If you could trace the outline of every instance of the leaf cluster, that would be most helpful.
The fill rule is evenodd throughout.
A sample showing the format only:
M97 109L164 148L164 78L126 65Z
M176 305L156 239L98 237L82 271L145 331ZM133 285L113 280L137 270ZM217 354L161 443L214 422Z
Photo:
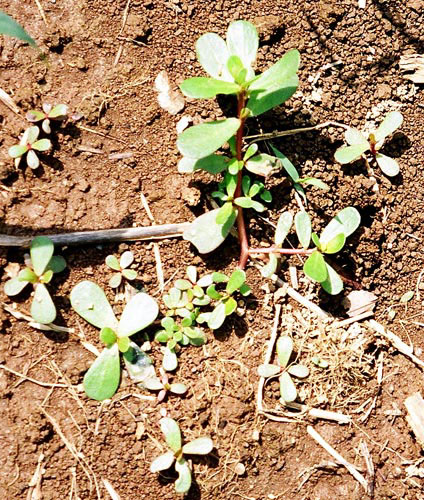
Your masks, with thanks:
M109 281L109 286L112 288L117 288L121 285L123 278L129 281L134 281L137 277L137 272L132 269L127 268L132 264L134 260L134 254L130 251L125 251L121 256L119 260L113 255L108 255L105 260L106 265L115 272L112 275Z

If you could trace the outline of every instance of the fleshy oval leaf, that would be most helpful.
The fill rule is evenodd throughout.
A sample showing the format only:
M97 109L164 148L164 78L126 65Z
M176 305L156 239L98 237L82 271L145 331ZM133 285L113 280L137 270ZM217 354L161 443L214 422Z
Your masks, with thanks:
M66 267L66 260L61 256L53 256L50 260L47 266L46 270L50 270L54 273L58 273L63 271Z
M228 49L230 54L238 56L245 67L249 68L255 60L259 43L258 33L254 25L246 21L240 20L232 23L228 27L226 39ZM248 76L248 78L252 78L253 76Z
M342 233L340 233L330 240L326 245L322 247L322 252L326 254L333 254L339 252L343 247L346 241L346 236Z
M108 283L111 288L118 288L120 285L122 281L122 274L119 272L115 273L110 277L110 278Z
M269 176L272 173L278 171L280 167L280 163L276 157L263 153L252 157L245 163L245 168L252 173L265 177Z
M119 351L118 346L116 343L108 347L106 347L97 358L86 373L83 382L85 393L91 398L100 401L111 398L115 393L119 385L120 377L120 372Z
M179 476L178 477L175 483L175 491L178 493L184 494L188 492L191 486L191 470L189 465L187 461L183 458L176 461L175 465L175 469Z
M327 279L320 284L326 292L332 295L336 295L343 290L343 282L338 274L329 264L325 262L327 270Z
M44 284L39 283L35 285L35 291L31 306L31 315L34 320L39 323L44 324L52 323L56 317L56 308L46 287Z
M54 249L54 245L52 241L48 238L44 236L38 236L32 240L30 248L30 252L32 264L35 272L38 277L42 275L46 269L53 255Z
M178 362L176 354L174 350L167 347L165 347L162 362L162 366L165 371L173 371L177 368L178 364Z
M376 142L380 142L397 130L401 125L403 121L403 117L401 113L397 111L394 111L387 114L385 118L374 133L374 135Z
M281 368L279 366L271 364L263 364L258 367L258 372L259 376L266 378L274 376L281 372Z
M320 283L324 282L328 276L327 270L326 263L322 254L318 251L314 251L308 258L305 262L303 268L304 273L311 279Z
M172 393L181 395L186 393L187 391L188 390L186 385L181 383L174 383L170 384L170 390Z
M16 277L12 278L5 283L4 288L4 293L8 296L13 296L17 295L28 285L28 281L20 281L17 275Z
M399 174L399 170L400 171L398 162L394 159L388 156L378 153L376 156L377 163L384 174L390 177L393 177Z
M123 269L127 268L132 264L134 260L134 256L132 252L130 251L124 251L120 258L119 264L121 269Z
M213 444L212 440L208 437L200 437L184 445L182 449L184 454L205 455L209 453L213 450Z
M284 372L279 378L280 382L280 393L282 400L288 403L295 401L297 397L297 391L295 385L288 372Z
M34 169L38 168L39 164L39 159L37 155L34 150L33 151L32 149L28 151L26 158L27 165L32 169Z
M232 294L241 287L246 280L246 275L244 271L240 269L236 269L231 275L227 283L226 288L226 292L230 295Z
M354 161L359 159L364 152L368 150L370 146L369 146L368 142L359 144L347 146L343 146L336 151L335 156L336 161L342 164L347 164Z
M270 278L276 272L278 264L279 257L275 254L269 254L269 260L267 264L260 269L261 275L266 278Z
M347 143L348 144L352 146L362 144L367 146L368 149L368 141L367 139L358 129L354 128L348 128L345 132L345 139Z
M276 246L281 246L286 238L289 232L293 222L293 216L291 212L286 211L281 214L278 220L275 235L275 242Z
M324 245L328 244L334 237L343 232L346 238L352 234L359 226L361 219L358 210L353 207L347 207L340 211L330 222L325 228L322 233L320 239L321 244Z
M300 243L304 249L308 248L310 243L312 230L311 221L309 214L305 211L297 212L294 219L296 232Z
M175 459L174 452L170 451L156 458L151 464L150 468L150 472L154 473L169 469L172 465L174 463Z
M293 351L293 341L291 337L285 335L280 337L277 341L276 347L278 362L281 367L284 368L286 367L289 361Z
M88 322L98 328L109 327L116 330L118 322L112 309L102 289L96 284L90 281L82 281L75 286L71 292L70 297L71 304L75 311Z
M174 453L178 453L181 449L182 445L180 429L178 423L173 419L168 417L164 417L160 419L160 427L165 437L166 442L169 447Z
M218 35L214 33L206 33L199 38L196 43L196 48L197 58L200 64L208 74L215 78L229 81L233 81L233 80L227 69L226 65L229 55L227 46L224 40Z
M193 98L202 98L207 99L212 98L219 94L229 95L238 93L241 89L239 85L235 83L217 79L201 77L195 77L184 80L180 85L180 89L185 96Z
M146 293L138 293L132 297L132 298L125 307L119 322L118 329L118 337L124 337L129 336L145 328L155 320L159 311L158 305L156 301Z
M304 378L308 377L309 373L309 369L304 365L299 364L295 364L295 365L290 366L287 371L291 375L297 378L303 379Z
M208 327L212 329L213 330L215 330L221 327L225 320L226 316L225 305L224 303L219 303L214 309L210 315L208 319Z
M59 104L55 106L54 106L48 114L49 118L53 119L57 119L62 118L66 116L68 112L68 107L64 104Z
M106 265L110 268L116 271L120 271L120 264L116 256L112 255L108 255L105 260Z

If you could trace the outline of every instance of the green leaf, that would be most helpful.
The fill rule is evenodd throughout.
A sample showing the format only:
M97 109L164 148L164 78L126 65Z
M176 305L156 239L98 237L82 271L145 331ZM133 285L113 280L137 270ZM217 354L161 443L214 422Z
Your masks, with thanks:
M122 281L122 277L121 273L114 273L109 280L109 282L108 283L111 288L118 288L120 285Z
M188 389L184 384L180 383L173 383L171 384L170 385L170 391L175 394L184 394L186 393Z
M115 343L117 341L117 337L116 332L112 329L108 327L105 327L101 329L100 334L100 340L104 343L108 345Z
M219 300L223 297L222 296L216 289L216 287L214 283L207 288L207 292L206 292L209 297L214 300Z
M303 268L304 273L313 280L321 283L325 281L328 277L327 266L323 256L319 251L314 251L308 258L305 262Z
M310 185L317 187L325 191L329 191L330 187L327 184L320 180L312 177L308 177L300 179L299 178L298 182L303 184Z
M123 337L130 336L139 331L145 328L155 320L158 314L159 310L158 306L155 300L146 293L136 293L127 304L124 309L119 322L117 331L118 337Z
M51 141L48 139L40 139L32 144L32 148L38 151L43 152L49 150L52 146Z
M17 295L28 285L28 281L21 281L18 277L14 277L6 282L4 286L4 293L8 296L13 296Z
M264 201L268 203L272 201L272 196L269 190L264 189L260 194L260 198Z
M178 477L175 483L175 491L178 493L184 494L188 492L191 486L191 472L190 467L187 461L183 457L175 462L175 469L178 474Z
M258 146L256 143L252 143L247 149L244 155L243 160L246 161L250 159L251 157L255 155L258 150Z
M118 338L117 342L119 351L122 353L123 353L127 352L130 346L130 342L129 337L120 337L122 338Z
M30 248L31 261L33 265L34 270L37 276L41 276L44 272L53 255L54 250L54 246L52 241L48 238L44 236L38 236L32 240Z
M215 330L221 327L224 322L226 317L225 310L225 304L223 303L219 303L214 309L210 315L208 319L208 327L213 330Z
M214 272L212 275L212 281L215 283L224 283L228 282L229 278L223 273L218 272Z
M338 149L335 154L335 159L341 164L346 164L354 161L359 159L364 152L368 150L370 146L367 141L366 143L362 143L358 145L344 146Z
M19 272L18 277L17 277L19 281L24 282L36 283L38 278L37 276L32 269L28 268L25 268Z
M296 183L294 183L293 186L295 190L303 200L305 204L307 204L307 200L305 192L303 188L300 184Z
M182 450L184 454L207 455L213 450L213 444L212 440L208 437L200 437L188 443L183 446Z
M26 159L27 164L31 169L35 169L38 168L39 164L39 160L34 150L30 149L27 154Z
M321 251L326 254L333 254L339 252L343 247L345 245L346 239L345 234L341 233L337 235L332 239L324 246L323 246Z
M233 226L237 216L237 211L233 209L231 217L229 217L225 224L221 225L216 222L216 219L219 209L215 209L204 214L199 217L188 227L183 234L184 239L191 242L197 249L201 253L208 253L220 246L227 236Z
M82 281L73 288L70 295L71 304L75 311L88 322L98 328L109 327L116 331L117 325L117 321L114 313L102 289L95 283L88 281Z
M175 459L174 452L170 451L156 458L151 464L150 468L150 472L154 473L169 469L172 465L174 463Z
M354 128L348 128L345 132L345 139L347 143L347 144L352 145L361 145L359 144L367 145L367 149L369 146L368 141L366 137L358 130Z
M217 214L216 219L216 223L220 225L224 224L228 221L227 220L231 218L233 214L233 206L232 202L227 202L220 208Z
M26 119L31 122L35 122L46 119L45 118L45 113L37 110L31 110L26 113Z
M225 312L226 316L232 315L231 314L235 311L237 307L237 303L235 299L231 297L225 301Z
M188 278L191 282L191 283L195 284L197 280L197 270L196 266L192 265L191 265L187 267L186 273Z
M66 116L68 112L68 107L64 104L59 104L55 106L54 106L48 114L49 119L57 119L62 118Z
M58 273L63 271L66 267L66 260L61 256L53 256L50 260L47 266L46 270L52 270L54 274L55 273Z
M130 342L130 347L123 355L123 359L128 373L132 381L142 388L146 388L148 379L155 377L155 370L151 358L137 346L134 342Z
M303 379L309 376L309 370L306 366L298 364L289 367L287 371L291 375L297 378Z
M39 323L44 324L52 323L56 317L56 308L46 287L44 284L39 283L35 285L35 291L33 299L31 306L31 315L34 320Z
M380 153L376 154L376 159L377 163L384 174L390 177L392 177L398 175L399 171L399 165L396 160Z
M227 294L231 295L237 290L245 283L246 279L246 275L244 271L240 269L236 269L231 275L228 282L226 286L226 290Z
M40 282L46 284L50 282L53 276L53 271L51 270L46 270L40 277Z
M240 126L240 120L236 118L230 118L213 122L209 122L194 126L187 129L178 136L177 142L177 146L180 152L183 156L195 159L203 158L212 154L233 136L237 131Z
M382 141L400 127L403 121L403 115L399 112L395 111L387 114L387 115L383 121L374 133L375 140L378 142Z
M160 427L165 437L166 442L169 447L174 453L178 453L182 447L181 434L180 429L177 422L171 418L165 417L160 419Z
M111 398L115 393L119 385L120 377L120 366L118 345L116 343L108 347L106 347L97 358L85 374L83 383L85 392L89 398L90 398L100 401Z
M21 25L16 22L13 18L9 16L4 12L0 10L0 34L2 34L17 38L28 43L30 46L37 47L36 43L24 29Z
M280 160L284 169L288 175L292 180L294 183L298 182L300 178L298 173L296 169L292 163L287 157L271 144L271 148L276 157Z
M244 175L242 178L242 191L245 196L248 196L251 184L251 180L249 176L248 175Z
M237 83L244 83L239 79L239 75L243 77L243 70L245 69L241 60L238 56L234 55L233 55L228 58L227 63L227 67L231 75Z
M25 145L19 145L21 144L12 146L8 149L8 153L11 158L16 158L20 157L26 153L28 149L29 148Z
M239 197L235 199L234 202L237 206L248 209L248 208L252 208L254 204L254 200L248 197Z
M343 290L343 282L338 274L329 264L325 263L327 270L327 279L320 284L326 292L332 295L336 295Z
M239 170L239 163L236 158L232 158L228 163L228 170L229 174L233 175L237 175Z
M280 394L283 401L288 403L296 400L297 396L297 391L295 386L288 372L284 372L279 378L280 384Z
M258 372L259 376L266 378L268 378L274 376L279 373L280 373L281 369L279 366L271 364L263 364L258 367Z
M239 288L239 291L242 296L246 296L250 295L251 291L251 290L250 286L245 283Z
M134 256L132 252L130 251L124 251L120 258L119 264L121 269L123 269L127 268L132 264L134 260Z
M312 241L314 244L318 249L319 250L321 250L321 243L317 234L313 232L312 231L311 237Z
M135 280L137 277L137 273L135 270L131 269L123 269L122 271L122 275L129 281Z
M281 214L278 220L275 235L275 242L276 246L280 246L281 247L289 232L293 222L293 216L290 212L286 211Z
M192 288L192 283L189 281L185 279L179 279L175 281L175 287L180 290L187 290L191 288Z
M206 171L212 174L217 174L222 172L227 169L228 165L228 159L226 156L213 154L203 158L197 159L183 157L178 164L178 173L191 173L197 170L201 169Z
M311 222L309 214L305 210L297 213L296 214L294 219L295 223L295 227L298 238L303 248L306 249L309 247L311 236L312 229Z
M274 157L270 155L266 154L259 154L249 159L245 164L246 169L254 174L266 177L279 169L280 167L278 160Z
M404 293L400 299L400 303L406 303L410 301L414 296L414 291L411 290Z
M353 207L347 207L340 211L330 222L325 228L322 233L320 239L321 244L324 246L336 236L341 233L342 233L347 237L351 235L358 227L360 223L361 219L359 212Z
M116 271L120 271L121 268L118 259L113 255L108 255L105 260L106 265L110 268Z
M172 337L172 333L168 332L164 330L159 330L155 335L154 340L160 343L166 343Z
M224 178L224 182L227 192L228 196L232 198L233 197L237 187L238 177L229 173L226 173Z
M214 78L220 79L228 81L232 81L232 78L228 71L226 64L229 57L229 54L227 46L224 40L218 35L214 33L208 33L201 36L196 43L196 47L197 59L205 71Z
M218 94L223 94L227 95L232 94L237 94L241 89L238 84L217 79L202 77L194 77L184 80L180 85L180 89L185 96L193 98L204 98L206 99L215 97Z
M252 208L258 212L262 212L266 210L266 207L261 203L254 200L252 200Z
M177 368L178 364L178 362L176 354L174 350L169 348L170 347L165 347L164 352L164 354L162 362L162 366L165 371L173 371Z
M250 97L247 103L247 107L253 116L259 115L281 104L291 97L297 89L298 83L298 78L296 74L299 66L300 56L298 50L291 50L284 55L281 59L262 74L250 85L249 90Z
M230 54L238 56L243 64L245 68L249 69L256 58L259 42L257 31L254 25L246 21L239 20L232 23L228 27L226 40L228 49ZM248 77L249 79L253 78L254 74L252 70Z
M280 337L277 341L276 348L278 360L280 367L285 368L289 361L293 351L293 341L291 337L285 335Z
M279 259L277 255L273 253L269 254L269 260L267 264L260 269L261 275L266 278L268 278L272 276L276 272L278 264Z

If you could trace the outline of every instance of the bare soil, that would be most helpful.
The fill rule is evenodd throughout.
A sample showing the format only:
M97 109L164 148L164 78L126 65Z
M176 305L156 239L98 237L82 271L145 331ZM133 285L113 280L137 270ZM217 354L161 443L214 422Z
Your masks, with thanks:
M334 160L335 149L342 144L343 130L335 127L273 140L303 173L318 177L332 186L329 194L310 189L308 195L317 231L340 209L351 204L361 212L363 224L337 262L350 282L343 295L349 293L352 284L377 294L376 319L413 346L420 357L424 348L422 331L424 186L422 165L424 161L423 89L402 78L398 58L406 53L424 53L424 1L367 0L365 9L359 9L357 0L168 1L40 0L47 24L43 20L36 2L1 0L0 7L26 27L48 57L43 62L29 46L10 38L0 39L0 85L23 110L20 116L0 105L0 234L25 235L151 225L139 197L144 193L157 224L190 221L209 207L207 197L214 185L214 178L182 176L177 173L176 124L184 113L195 121L223 116L232 102L187 101L183 112L173 117L157 105L153 82L159 71L166 70L174 84L201 71L195 58L194 43L200 35L211 30L224 36L228 23L241 18L255 23L262 35L257 66L262 71L292 47L301 51L300 90L282 107L249 124L249 134L304 127L331 120L358 127L379 122L388 110L399 109L405 122L385 149L400 161L401 175L391 180L375 172L379 189L376 193L362 161L342 168ZM133 396L142 392L124 377L116 397L103 405L75 390L94 357L81 343L81 336L100 348L97 331L83 323L70 308L69 292L81 279L93 279L106 289L110 274L103 261L108 254L132 249L141 284L151 293L158 293L156 263L151 242L60 249L70 266L55 279L55 301L60 311L56 323L75 328L76 334L42 333L0 309L0 363L33 379L66 387L45 387L0 369L0 497L7 499L109 499L101 479L107 479L124 500L175 498L172 473L159 476L148 471L151 460L160 453L157 443L163 440L157 423L163 412L179 421L186 439L210 434L216 446L211 456L192 460L196 478L188 499L354 499L368 496L345 468L327 464L332 458L306 434L306 424L312 424L328 442L367 477L367 470L359 445L365 440L375 466L374 499L423 500L423 477L408 477L407 467L424 457L406 420L405 397L423 389L423 372L361 324L342 332L322 325L306 310L286 297L278 299L282 303L281 333L291 331L305 356L314 348L349 354L326 375L317 372L300 385L307 404L352 415L353 425L300 418L289 423L275 422L256 415L257 366L262 362L275 315L273 289L252 265L246 272L254 293L246 302L244 315L209 337L205 348L183 348L176 377L191 388L185 398L171 397L160 405ZM58 129L52 154L43 156L41 169L14 168L6 152L26 126L24 112L45 102L65 103L83 119L68 122ZM230 238L216 254L200 257L188 243L175 238L158 242L165 280L183 276L187 265L196 264L202 272L234 270L238 257L237 242ZM299 290L337 317L345 318L341 298L328 297L301 277ZM274 222L282 208L293 204L292 195L282 175L268 180L275 201L268 216ZM254 215L249 220L250 237L256 245L270 240L273 228ZM6 264L23 262L23 250L0 249L1 281L7 280ZM274 408L278 402L277 381L265 386L264 405ZM43 468L39 496L31 496L30 482L40 459ZM377 358L383 359L383 381L380 388L377 383ZM401 305L400 298L408 289L416 292L412 301ZM28 310L28 294L17 300L19 311ZM152 342L152 357L160 363L160 347ZM119 160L108 157L114 153L133 153L129 158ZM361 352L352 349L355 339L361 339ZM288 280L287 265L280 274ZM1 302L12 303L2 292ZM246 471L237 475L240 462Z

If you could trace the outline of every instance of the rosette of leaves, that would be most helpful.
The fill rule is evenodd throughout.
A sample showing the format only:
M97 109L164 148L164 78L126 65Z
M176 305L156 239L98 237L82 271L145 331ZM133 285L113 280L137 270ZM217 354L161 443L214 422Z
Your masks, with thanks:
M56 317L56 308L46 286L51 280L54 274L63 271L66 266L66 262L64 258L60 256L53 256L54 250L54 244L49 238L42 236L33 239L30 246L30 260L27 267L20 271L18 275L5 283L4 290L5 294L9 296L17 296L28 284L32 284L34 288L34 295L31 306L31 315L34 320L39 323L44 324L52 323Z
M229 277L222 273L216 272L212 274L213 283L207 289L207 294L212 300L217 302L212 312L200 314L197 319L198 322L207 322L209 328L214 330L220 328L227 317L234 313L237 307L237 300L233 297L237 292L244 296L248 296L251 292L250 287L245 283L246 279L245 272L237 268ZM221 289L221 284L226 287Z
M36 152L44 152L50 149L52 145L49 139L44 138L42 139L38 139L40 131L37 126L32 126L25 130L20 140L19 144L9 147L8 153L10 157L14 158L15 167L18 167L22 158L26 155L26 161L28 166L32 169L37 169L40 163Z
M262 74L256 75L253 68L258 48L258 36L256 28L250 23L245 21L237 21L230 24L225 41L216 33L208 33L200 37L195 45L198 61L210 77L193 77L182 82L180 88L186 96L194 98L214 98L219 94L236 95L239 103L243 105L237 118L232 117L222 120L204 123L189 128L180 134L177 141L177 146L183 157L179 164L179 172L190 173L201 168L213 174L227 173L234 176L244 168L256 174L267 175L278 166L276 159L269 155L257 154L258 149L257 145L251 145L242 159L237 159L237 152L235 146L235 135L246 119L257 116L281 104L291 97L297 88L298 83L299 51L291 50ZM237 204L235 200L227 199L223 209L212 210L196 219L185 232L183 237L194 244L200 253L207 253L218 247L226 238L235 222L237 215ZM255 209L252 197L245 192L238 206L246 205ZM230 156L216 153L227 141L230 145ZM229 179L230 193L224 191L224 196L234 197L231 186L233 182Z
M297 390L292 378L293 377L303 379L309 376L309 370L305 365L299 364L288 364L293 353L293 340L288 336L281 336L277 341L276 348L278 365L270 364L263 364L258 367L258 374L263 377L268 378L278 376L279 378L281 400L283 404L295 401L297 397Z
M178 477L175 483L175 492L183 494L188 492L191 486L192 476L189 462L186 460L185 455L207 455L213 450L213 441L208 437L200 437L186 444L182 444L181 432L178 424L175 420L165 417L160 420L160 426L165 438L169 451L156 458L151 465L149 470L153 473L160 472L169 469L175 462L175 469L178 474Z
M347 207L338 213L325 228L319 238L316 233L312 233L310 218L306 212L300 212L296 214L295 221L296 231L303 248L308 248L311 240L316 247L305 262L303 268L305 274L313 280L319 282L326 292L333 295L340 293L343 288L343 283L338 273L325 261L325 256L335 254L342 250L348 237L358 228L361 219L358 211L353 207Z
M168 371L172 371L176 369L178 365L176 350L177 344L181 346L185 346L189 345L200 346L206 343L206 336L203 330L195 325L198 313L198 310L190 313L177 322L172 317L168 316L161 320L161 325L163 329L158 331L155 335L155 340L166 345L164 349L164 355L162 363L164 370Z
M118 288L122 282L123 277L129 281L135 280L137 277L137 272L132 269L127 268L132 264L134 260L134 254L130 251L125 251L121 256L119 260L113 255L108 255L105 260L106 265L112 270L116 271L111 277L109 281L109 286L112 288Z
M27 120L34 123L42 121L41 127L43 131L47 134L51 134L51 129L50 124L51 120L57 121L61 121L65 119L69 110L65 104L58 104L54 106L50 104L44 103L42 106L43 111L33 110L28 111L26 115Z
M168 375L166 374L164 370L160 369L160 377L151 377L145 381L145 387L152 391L160 391L157 398L159 402L163 401L166 397L169 392L179 395L185 394L187 391L186 385L178 382L170 383Z
M132 297L123 310L120 320L118 321L104 292L96 283L89 281L82 281L73 288L70 298L73 309L89 323L100 329L100 339L106 346L91 366L84 376L84 388L88 397L97 400L108 399L114 395L119 385L120 377L120 352L127 355L130 360L133 354L127 352L132 349L129 337L147 327L156 319L159 310L156 301L146 293L138 293Z
M399 128L404 118L400 112L395 111L389 113L377 129L369 134L367 138L360 131L354 128L347 129L345 133L345 139L348 145L338 149L335 154L335 159L343 165L360 159L368 150L384 174L388 176L396 176L399 172L399 166L396 160L379 152L386 138L391 135Z

